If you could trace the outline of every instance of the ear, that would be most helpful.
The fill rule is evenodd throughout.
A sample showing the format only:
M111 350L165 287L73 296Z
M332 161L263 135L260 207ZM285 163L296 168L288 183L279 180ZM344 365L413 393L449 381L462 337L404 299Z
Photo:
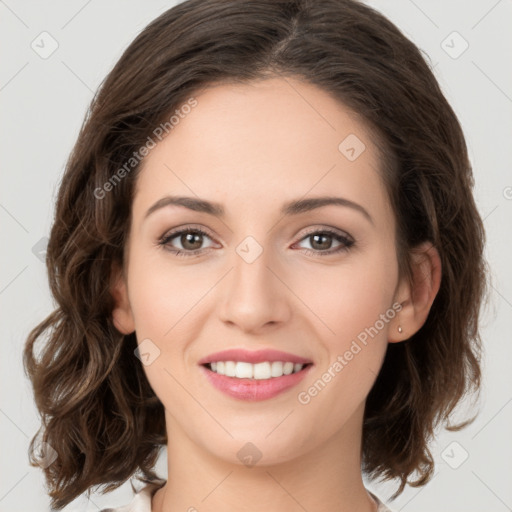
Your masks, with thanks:
M442 273L440 255L431 242L425 242L411 250L412 284L404 276L399 284L395 298L396 302L400 303L402 308L390 323L390 329L388 335L388 342L393 343L407 340L418 331L425 323L434 300L439 290Z
M126 280L122 270L116 263L113 263L111 273L111 280L110 291L115 303L112 313L112 318L114 325L118 331L125 335L133 333L135 330L135 324L129 301Z

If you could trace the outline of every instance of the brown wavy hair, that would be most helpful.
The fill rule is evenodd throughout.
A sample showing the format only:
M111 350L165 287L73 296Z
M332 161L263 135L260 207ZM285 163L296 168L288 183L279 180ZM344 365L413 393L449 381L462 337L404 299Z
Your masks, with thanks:
M46 258L49 283L57 308L29 334L23 353L25 370L32 383L42 425L29 445L30 464L38 466L34 448L39 436L59 454L51 465L42 465L54 508L60 509L93 486L105 486L103 493L117 488L137 472L142 482L158 478L153 469L161 448L167 442L163 406L148 383L141 362L133 355L137 345L135 333L124 336L113 326L111 314L114 304L109 288L114 264L122 267L139 164L119 181L111 179L183 102L213 83L244 83L269 77L295 77L322 88L359 116L376 136L381 153L382 173L397 220L397 254L401 273L410 276L410 250L421 242L430 240L440 253L443 273L440 288L424 326L407 341L389 344L383 366L367 399L363 424L362 469L369 477L400 478L399 496L406 484L422 486L431 478L435 463L427 445L437 424L446 421L463 396L480 390L482 346L477 323L487 287L483 224L472 196L473 177L462 129L420 50L380 13L356 0L188 0L164 12L136 37L103 82L92 101L60 184ZM36 340L45 338L37 358L34 352ZM471 421L446 427L455 431Z

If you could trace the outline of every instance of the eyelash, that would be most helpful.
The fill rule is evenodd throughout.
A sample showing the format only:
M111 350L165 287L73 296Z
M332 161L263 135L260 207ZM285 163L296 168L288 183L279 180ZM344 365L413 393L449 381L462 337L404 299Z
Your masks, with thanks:
M302 241L314 235L322 234L332 236L334 239L342 244L337 249L324 251L307 249L303 249L307 255L318 256L327 256L347 251L354 245L354 241L350 238L342 235L336 231L328 228L310 231L303 236L297 243ZM198 227L189 227L165 235L158 240L158 245L165 248L176 256L183 257L193 257L204 251L200 249L193 251L189 251L169 248L169 242L173 239L184 234L192 233L199 234L212 238L206 231Z

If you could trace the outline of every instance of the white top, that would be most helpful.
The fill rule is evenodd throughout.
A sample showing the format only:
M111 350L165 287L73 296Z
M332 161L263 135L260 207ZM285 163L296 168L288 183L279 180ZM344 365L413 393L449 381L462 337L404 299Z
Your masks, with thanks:
M151 503L152 497L155 493L164 484L157 482L155 483L147 484L136 493L133 499L129 504L115 508L106 508L99 511L101 512L151 512ZM378 504L378 508L377 512L394 512L386 506L379 498L369 491L367 490L372 497Z

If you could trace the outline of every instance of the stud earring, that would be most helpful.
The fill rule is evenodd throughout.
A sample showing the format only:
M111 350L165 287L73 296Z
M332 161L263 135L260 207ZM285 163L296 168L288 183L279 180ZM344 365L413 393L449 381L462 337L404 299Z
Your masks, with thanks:
M401 333L402 333L402 327L400 326L398 326L398 332Z

